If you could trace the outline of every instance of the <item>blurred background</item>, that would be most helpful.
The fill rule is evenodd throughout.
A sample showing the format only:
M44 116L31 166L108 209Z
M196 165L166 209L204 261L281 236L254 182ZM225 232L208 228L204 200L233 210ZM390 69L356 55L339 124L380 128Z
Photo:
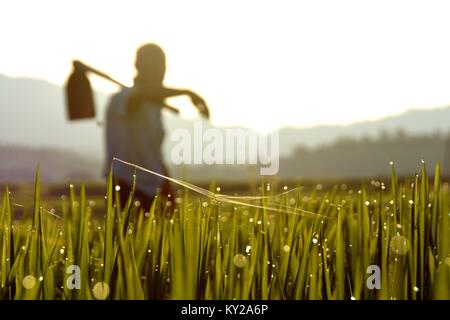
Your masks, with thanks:
M242 127L262 133L280 130L280 179L332 180L382 177L389 174L389 161L394 160L399 175L413 175L423 158L432 168L437 160L444 162L444 174L450 173L447 143L450 129L450 79L449 2L443 1L210 1L206 0L182 1L17 1L0 3L1 50L0 55L0 182L18 184L33 181L37 162L41 164L42 180L52 183L83 180L101 181L104 152L104 112L108 97L117 87L100 79L92 79L97 109L97 119L69 122L66 117L63 86L72 67L71 60L78 59L107 72L124 83L131 85L135 70L133 66L136 47L146 42L157 42L167 53L167 85L192 89L201 93L211 107L211 121L204 126L217 128ZM167 164L175 177L188 177L191 181L207 182L213 179L237 183L256 175L256 169L248 166L191 166L187 168ZM169 102L181 109L181 116L163 115L167 133L176 128L192 129L197 115L187 99L177 98ZM163 152L168 155L172 143L166 139Z

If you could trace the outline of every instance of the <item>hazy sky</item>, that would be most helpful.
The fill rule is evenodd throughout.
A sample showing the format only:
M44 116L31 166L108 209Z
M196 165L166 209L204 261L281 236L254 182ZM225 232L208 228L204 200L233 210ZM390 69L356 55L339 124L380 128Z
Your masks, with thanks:
M1 1L0 8L0 74L42 78L61 85L70 71L70 62L74 57L107 72L123 82L130 83L134 74L133 63L135 49L144 42L156 42L165 49L168 60L167 85L192 88L204 96L211 108L213 120L216 124L240 124L263 130L267 130L286 125L306 126L329 123L347 123L364 119L373 119L415 108L430 108L450 104L450 1L297 1L228 0L178 1L19 1ZM193 116L185 99L172 102L182 106L186 116ZM116 88L96 80L94 84L99 90L110 91Z

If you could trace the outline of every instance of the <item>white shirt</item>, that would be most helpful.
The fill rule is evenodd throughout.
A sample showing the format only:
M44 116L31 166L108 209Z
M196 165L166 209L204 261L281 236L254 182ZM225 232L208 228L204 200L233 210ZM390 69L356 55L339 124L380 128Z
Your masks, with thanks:
M163 158L161 152L161 147L164 136L164 129L162 124L161 111L160 107L149 103L145 103L140 106L131 113L126 113L126 102L131 88L125 88L113 95L109 102L106 113L106 158L105 175L108 175L112 159L115 157L159 173L164 174ZM136 171L136 189L149 195L154 196L163 183L163 179L159 177L146 172ZM131 186L135 169L119 162L114 162L113 167L113 178L126 182Z

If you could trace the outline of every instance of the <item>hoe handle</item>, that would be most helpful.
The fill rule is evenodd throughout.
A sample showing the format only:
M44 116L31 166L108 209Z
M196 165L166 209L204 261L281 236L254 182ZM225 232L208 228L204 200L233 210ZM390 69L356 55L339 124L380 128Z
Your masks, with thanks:
M127 87L127 86L116 80L105 73L100 71L85 64L78 60L74 60L73 63L74 68L77 70L84 72L88 71L93 73L120 86L123 87ZM170 106L166 104L163 104L163 107L170 110L171 111L178 114L180 112L177 108Z

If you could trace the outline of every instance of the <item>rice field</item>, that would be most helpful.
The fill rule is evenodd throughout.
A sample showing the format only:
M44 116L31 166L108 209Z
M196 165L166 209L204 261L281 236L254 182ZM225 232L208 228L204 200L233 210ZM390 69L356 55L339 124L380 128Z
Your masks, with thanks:
M242 197L221 196L213 185L203 196L187 188L180 189L169 199L157 198L146 212L133 199L133 193L125 204L118 201L111 174L108 178L103 217L93 215L93 203L87 199L84 184L77 193L74 186L69 187L69 197L63 197L57 210L51 209L41 197L39 169L36 176L33 205L23 217L15 220L13 194L6 190L0 205L0 299L245 299L353 299L450 299L450 196L448 184L441 182L439 164L435 167L435 179L429 179L423 163L419 173L405 179L398 179L391 163L391 177L386 181L376 181L352 190L342 183L329 190L323 190L319 187L310 190L263 184L258 195Z

